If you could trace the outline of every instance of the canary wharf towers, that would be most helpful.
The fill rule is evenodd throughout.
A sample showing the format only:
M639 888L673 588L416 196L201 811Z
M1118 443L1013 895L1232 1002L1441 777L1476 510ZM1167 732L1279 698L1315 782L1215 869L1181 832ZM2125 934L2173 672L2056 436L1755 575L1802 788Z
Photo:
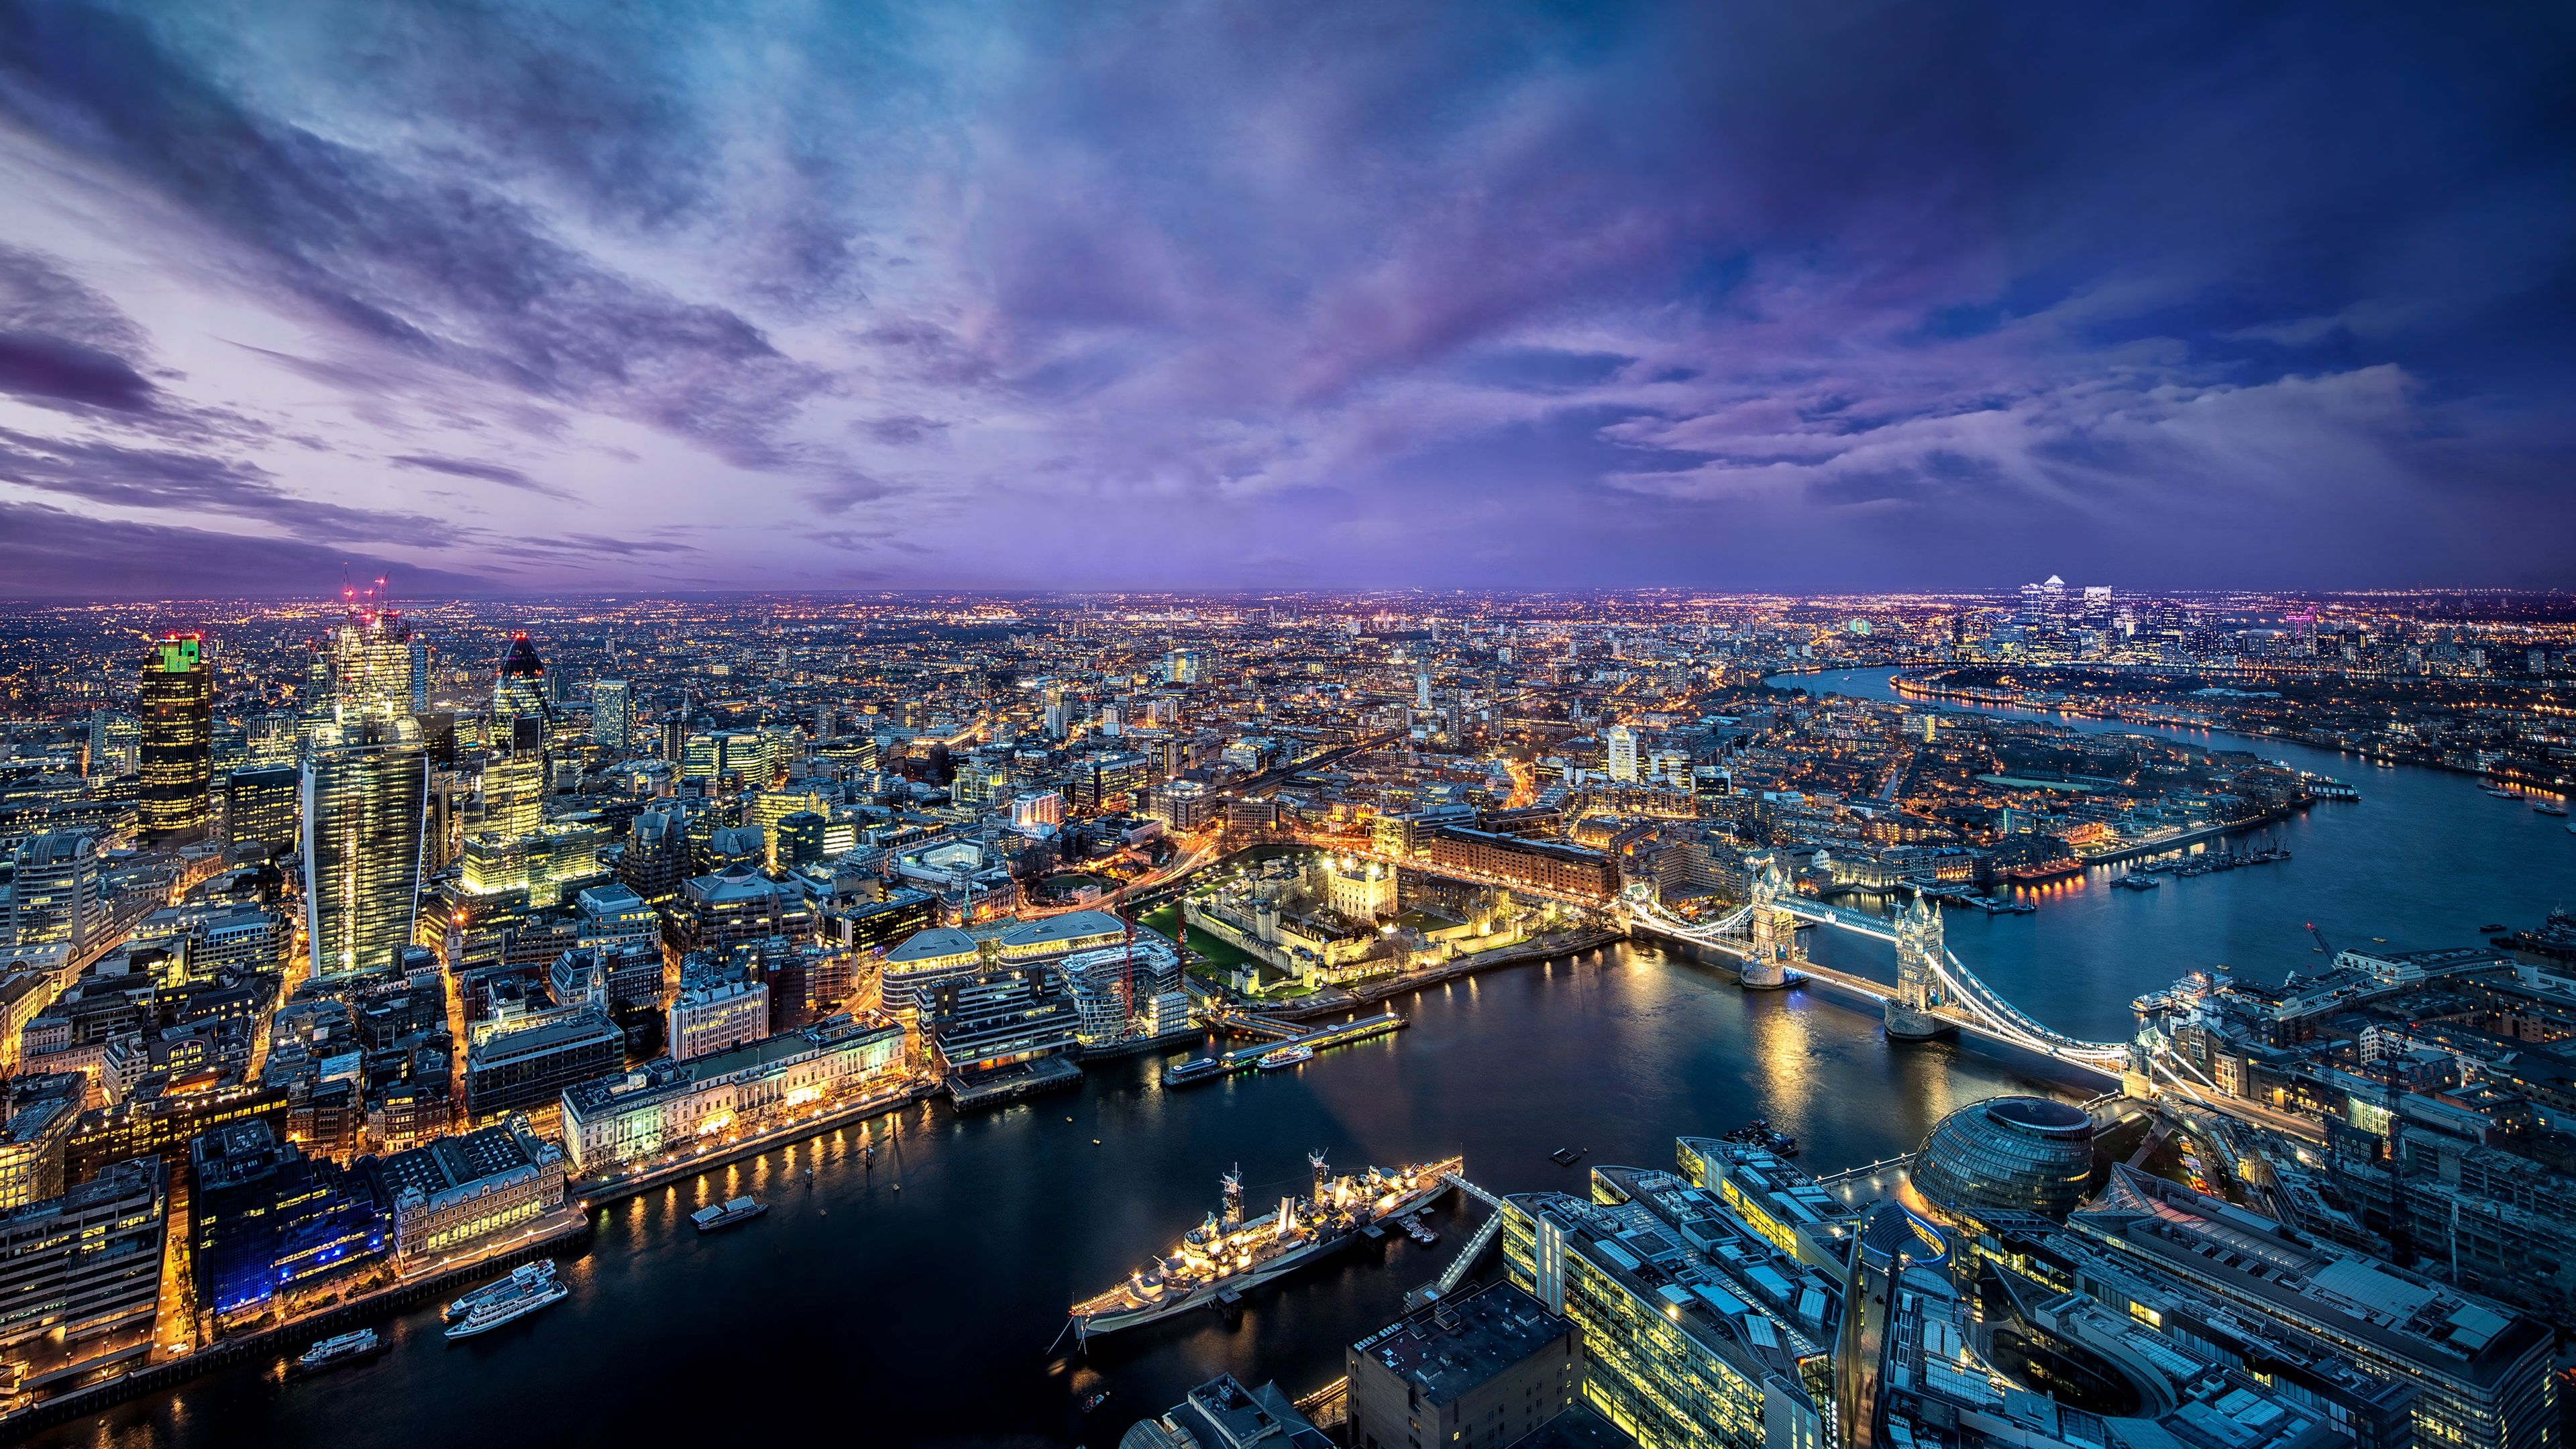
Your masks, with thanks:
M323 689L306 719L307 741L301 778L302 850L311 969L318 977L386 965L412 938L420 886L429 761L411 706L409 633L394 612L353 608L321 653L313 678Z

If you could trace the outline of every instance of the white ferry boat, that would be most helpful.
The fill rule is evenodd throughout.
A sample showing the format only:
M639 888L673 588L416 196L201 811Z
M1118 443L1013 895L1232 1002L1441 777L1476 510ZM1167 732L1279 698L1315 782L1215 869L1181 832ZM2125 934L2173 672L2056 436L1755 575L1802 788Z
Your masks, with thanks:
M294 1361L294 1370L300 1374L316 1373L343 1363L370 1357L383 1350L383 1340L374 1328L363 1328L354 1332L324 1339L316 1343Z
M486 1301L555 1281L558 1269L552 1260L541 1260L515 1268L508 1277L470 1292L450 1302L444 1310L445 1320L450 1323L460 1322Z
M1313 1059L1315 1055L1313 1048L1303 1043L1293 1043L1261 1055L1257 1064L1260 1070L1267 1071L1277 1070L1300 1065Z
M551 1274L540 1284L523 1284L514 1276L501 1293L478 1302L463 1318L448 1326L445 1336L452 1341L486 1332L552 1305L569 1295L569 1287Z

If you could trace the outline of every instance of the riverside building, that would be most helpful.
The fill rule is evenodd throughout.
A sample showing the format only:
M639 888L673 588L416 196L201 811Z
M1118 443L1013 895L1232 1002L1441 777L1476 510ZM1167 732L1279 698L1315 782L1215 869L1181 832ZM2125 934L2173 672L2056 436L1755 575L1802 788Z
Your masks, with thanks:
M1832 1441L1827 1418L1832 1397L1831 1333L1836 1302L1773 1270L1790 1300L1809 1312L1797 1316L1748 1297L1724 1268L1721 1244L1739 1249L1755 1239L1726 1228L1715 1198L1667 1174L1633 1174L1630 1200L1613 1207L1554 1192L1505 1198L1502 1243L1509 1281L1581 1329L1584 1359L1583 1399L1646 1449L1822 1449Z
M575 1171L594 1177L719 1134L752 1132L788 1113L876 1095L900 1084L904 1076L904 1030L882 1016L832 1018L809 1027L689 1061L663 1059L636 1070L579 1083L562 1092L562 1136Z
M391 1206L393 1250L398 1261L406 1264L471 1246L478 1240L532 1223L559 1208L565 1200L564 1154L556 1144L533 1134L524 1117L514 1115L500 1124L384 1158L380 1169Z

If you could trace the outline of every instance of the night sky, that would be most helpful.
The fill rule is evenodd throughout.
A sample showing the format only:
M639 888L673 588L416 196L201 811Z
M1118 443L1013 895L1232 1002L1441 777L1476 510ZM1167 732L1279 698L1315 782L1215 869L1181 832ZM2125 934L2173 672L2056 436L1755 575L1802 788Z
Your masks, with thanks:
M395 593L932 587L2007 587L2049 574L2131 587L2576 584L2576 9L2565 5L1888 3L1707 0L1662 5L925 3L196 4L0 0L0 598L331 592L343 569L392 571Z

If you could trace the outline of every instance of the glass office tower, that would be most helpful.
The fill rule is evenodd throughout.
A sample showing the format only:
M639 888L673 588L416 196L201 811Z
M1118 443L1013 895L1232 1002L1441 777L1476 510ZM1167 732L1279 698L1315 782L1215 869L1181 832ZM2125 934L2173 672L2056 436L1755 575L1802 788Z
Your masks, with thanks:
M145 839L157 842L201 836L211 823L212 671L203 656L199 635L170 635L157 645L142 668L139 701L139 818Z

